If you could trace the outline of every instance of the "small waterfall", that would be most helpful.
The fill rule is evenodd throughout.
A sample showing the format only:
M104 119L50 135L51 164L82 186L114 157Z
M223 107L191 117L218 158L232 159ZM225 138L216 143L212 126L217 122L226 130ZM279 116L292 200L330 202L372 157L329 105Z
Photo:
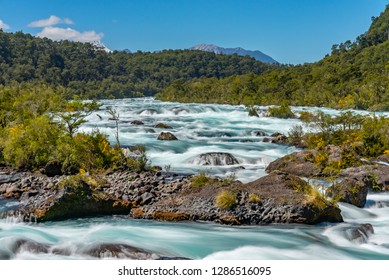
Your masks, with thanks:
M216 166L235 165L240 164L240 161L233 156L233 155L229 153L219 152L213 152L209 153L206 153L198 155L192 162L197 165L198 165L209 166L207 165Z

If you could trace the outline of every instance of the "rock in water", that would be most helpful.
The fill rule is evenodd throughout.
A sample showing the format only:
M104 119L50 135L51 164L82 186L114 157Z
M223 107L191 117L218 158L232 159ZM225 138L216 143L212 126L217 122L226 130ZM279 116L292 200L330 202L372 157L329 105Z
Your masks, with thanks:
M144 123L142 121L138 120L135 120L131 121L131 124L134 125L144 125Z
M201 154L194 159L193 162L194 164L201 165L223 166L228 165L236 165L241 163L230 153L216 152L209 152L211 153L207 153Z
M154 126L155 128L166 129L172 129L172 127L166 124L162 123L159 123Z
M366 243L370 235L374 234L374 229L372 225L368 223L364 224L361 224L355 227L347 228L345 232L348 240L361 244L362 243Z
M158 140L173 141L178 140L176 136L173 134L169 132L161 132L157 139Z
M83 254L89 255L96 258L115 258L126 259L141 260L158 259L159 256L150 252L134 247L124 244L99 244L85 250Z
M327 195L340 201L354 205L360 208L363 208L365 204L368 191L368 186L362 181L357 180L354 178L345 178L339 183L337 183L327 189Z
M49 245L45 244L43 244L30 240L20 239L15 242L12 247L12 252L15 254L26 251L32 253L36 254L40 253L43 254L47 254L49 251Z

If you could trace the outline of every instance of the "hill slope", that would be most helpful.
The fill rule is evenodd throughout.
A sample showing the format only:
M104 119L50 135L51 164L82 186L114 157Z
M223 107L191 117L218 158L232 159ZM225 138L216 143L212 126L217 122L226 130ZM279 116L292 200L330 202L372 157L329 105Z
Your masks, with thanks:
M276 69L259 76L250 74L241 76L229 77L219 80L201 78L194 81L182 83L175 83L167 88L163 93L158 96L162 100L189 102L213 102L251 105L256 104L279 104L285 100L292 105L308 105L377 110L389 110L389 43L388 38L389 16L389 5L380 16L373 19L372 25L367 32L357 38L354 42L348 41L332 46L332 54L315 63Z
M45 82L52 86L65 86L68 97L75 94L88 98L130 97L144 95L153 95L159 92L172 82L178 79L185 81L195 78L208 77L224 78L233 75L244 74L252 72L258 74L276 67L260 62L248 57L220 55L206 52L186 50L162 51L157 53L143 52L132 53L115 51L108 53L91 44L66 41L55 42L45 38L37 38L21 32L14 33L6 33L0 30L0 84L10 84L14 82Z

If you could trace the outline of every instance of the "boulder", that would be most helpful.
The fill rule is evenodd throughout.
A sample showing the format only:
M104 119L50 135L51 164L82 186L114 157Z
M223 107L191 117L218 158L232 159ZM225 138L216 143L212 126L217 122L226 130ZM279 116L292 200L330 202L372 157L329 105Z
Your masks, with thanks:
M278 159L272 162L267 166L266 171L268 172L277 171L275 170L281 171L298 176L305 177L310 177L317 176L321 173L321 168L314 163L314 159L317 153L317 150L303 150L305 151L296 152Z
M354 205L360 208L363 208L366 202L367 192L368 194L368 188L366 184L361 181L357 180L353 178L345 178L339 183L333 185L327 189L327 195L332 198L336 200Z
M202 165L206 166L209 165L216 166L235 165L240 163L238 159L236 159L233 155L229 153L219 152L211 152L209 153L204 153L199 155L194 158L192 162L197 165Z
M374 234L374 229L372 225L368 223L364 224L360 224L360 225L346 227L345 231L345 235L347 239L353 242L355 242L359 244L363 243L367 243L369 237L373 234Z
M21 200L18 208L7 213L10 216L18 216L27 221L33 220L39 222L61 220L91 216L123 214L129 214L132 204L116 198L110 194L102 191L99 187L95 185L95 179L89 178L87 179L78 177L72 182L65 178L55 188L47 189L40 195L23 195L23 200Z
M251 133L255 136L260 136L260 137L264 136L268 136L268 134L263 131L259 130L258 131L254 131Z
M21 177L19 173L3 174L0 173L0 184L9 183L15 182L20 180Z
M117 258L122 259L141 260L145 260L158 259L159 257L158 255L148 251L138 248L124 244L98 244L90 247L86 249L84 249L82 253L91 256L95 258Z
M389 186L389 166L383 165L361 165L363 166L349 168L342 170L339 176L342 178L351 178L356 181L361 182L371 191L383 191L388 190Z
M271 142L277 144L289 144L289 140L288 137L282 134L280 135L279 135L273 138Z
M323 222L339 222L343 221L338 207L313 190L305 181L295 176L276 172L247 184L234 182L224 187L222 182L215 180L211 183L199 188L185 188L163 199L149 205L141 206L132 210L130 215L134 218L151 219L170 221L180 221L184 220L195 221L208 221L233 225L259 225L275 223L296 223L313 224ZM222 191L231 195L234 199L229 207L219 207L220 195Z
M155 128L166 129L172 129L172 127L166 124L162 123L159 123L154 126Z
M172 141L178 140L177 137L173 134L169 132L161 132L157 139L157 140Z
M138 120L134 120L130 122L130 124L135 125L144 125L144 123L142 121Z
M49 245L36 242L31 240L23 239L19 239L13 244L12 248L12 252L15 254L26 251L35 254L47 254L49 251Z

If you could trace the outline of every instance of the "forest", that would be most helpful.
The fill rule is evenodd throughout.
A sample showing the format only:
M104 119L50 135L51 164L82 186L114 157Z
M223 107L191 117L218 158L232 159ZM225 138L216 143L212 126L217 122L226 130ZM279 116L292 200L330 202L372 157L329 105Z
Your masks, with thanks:
M55 41L45 38L40 38L20 32L12 33L7 33L0 30L0 84L5 85L28 82L39 83L45 83L52 87L62 87L67 97L78 96L84 98L119 98L145 96L152 96L160 92L175 80L186 81L196 78L207 77L223 78L233 75L238 75L251 73L260 74L278 66L271 65L257 61L253 58L234 55L218 55L206 52L187 50L166 50L159 52L142 52L130 53L123 51L106 52L92 44L67 41Z
M214 77L208 78L202 77L187 81L177 80L156 97L165 101L217 103L256 105L279 105L286 100L289 105L324 106L347 109L367 109L372 111L389 110L389 44L388 40L389 20L389 7L378 17L373 17L371 26L367 32L359 36L355 40L333 45L331 53L316 63L281 67L259 74L251 73L221 78Z

